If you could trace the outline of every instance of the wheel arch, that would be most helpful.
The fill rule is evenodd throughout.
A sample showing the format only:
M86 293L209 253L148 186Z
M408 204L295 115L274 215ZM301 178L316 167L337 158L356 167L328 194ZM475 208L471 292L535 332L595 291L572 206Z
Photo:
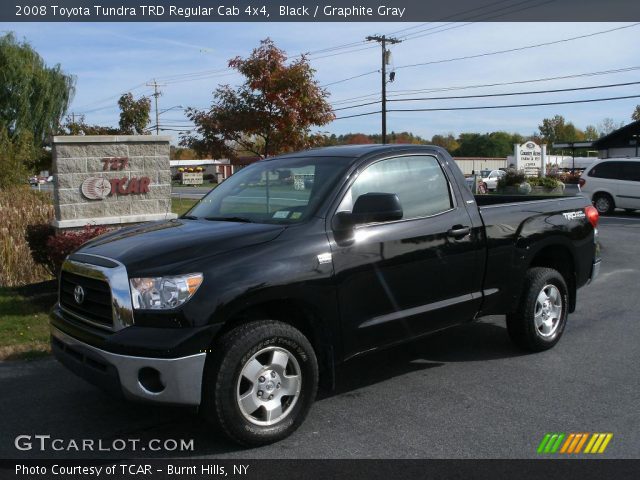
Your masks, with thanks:
M242 324L255 320L276 320L290 325L297 329L309 340L316 354L320 371L320 382L323 387L332 390L335 386L335 356L330 325L325 322L321 313L311 305L301 300L292 298L284 299L280 298L259 301L236 311L225 321L223 326L216 334L213 340L213 344L224 334Z
M537 267L544 267L551 268L559 272L563 277L567 285L569 298L569 304L568 313L575 312L577 292L576 263L572 251L568 246L560 244L554 244L543 247L533 255L529 263L528 268Z
M613 203L615 207L615 194L610 191L606 189L601 188L597 188L591 195L591 200L594 201L597 196L601 195L605 195L609 197L610 197L613 202Z

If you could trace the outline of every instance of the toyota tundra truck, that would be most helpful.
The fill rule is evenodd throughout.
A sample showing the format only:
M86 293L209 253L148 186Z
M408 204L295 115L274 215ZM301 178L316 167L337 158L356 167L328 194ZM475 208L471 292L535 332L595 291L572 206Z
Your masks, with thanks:
M51 314L52 350L61 363L90 382L131 400L197 406L200 412L231 439L246 446L275 442L292 433L303 421L315 399L319 384L328 389L335 385L336 368L351 359L488 315L505 314L509 336L518 347L535 353L553 347L564 333L568 314L576 310L577 290L595 278L601 265L597 237L598 212L584 196L473 196L456 164L445 150L434 146L398 145L372 145L322 148L265 159L243 169L219 185L180 218L132 226L108 233L89 242L65 259L59 281L59 300Z

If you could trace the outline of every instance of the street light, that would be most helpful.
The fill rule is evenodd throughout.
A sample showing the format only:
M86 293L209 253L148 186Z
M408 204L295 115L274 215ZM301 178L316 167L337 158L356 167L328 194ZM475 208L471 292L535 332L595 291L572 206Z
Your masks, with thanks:
M169 111L176 109L182 109L186 108L182 105L178 105L159 111L157 109L157 105L156 108L156 124L148 129L151 130L155 129L156 131L156 135L159 135L160 129L160 124L159 119L160 115L161 115Z
M186 108L182 105L177 105L160 111L158 114L159 115L160 115L174 109L182 109Z

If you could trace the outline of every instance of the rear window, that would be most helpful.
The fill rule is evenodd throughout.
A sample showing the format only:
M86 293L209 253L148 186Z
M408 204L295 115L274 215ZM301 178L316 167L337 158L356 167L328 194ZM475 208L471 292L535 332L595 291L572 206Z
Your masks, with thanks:
M606 162L603 162L593 167L589 172L590 177L621 180L634 181L640 181L640 162L628 161L610 161Z

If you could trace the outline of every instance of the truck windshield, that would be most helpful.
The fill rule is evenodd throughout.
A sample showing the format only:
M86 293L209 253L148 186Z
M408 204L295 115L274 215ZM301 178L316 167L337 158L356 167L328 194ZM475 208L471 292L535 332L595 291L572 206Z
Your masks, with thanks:
M310 157L308 158L290 158L261 161L244 168L230 177L214 189L190 210L183 218L244 222L282 224L298 223L312 215L341 174L345 172L349 164L345 158L333 157Z

